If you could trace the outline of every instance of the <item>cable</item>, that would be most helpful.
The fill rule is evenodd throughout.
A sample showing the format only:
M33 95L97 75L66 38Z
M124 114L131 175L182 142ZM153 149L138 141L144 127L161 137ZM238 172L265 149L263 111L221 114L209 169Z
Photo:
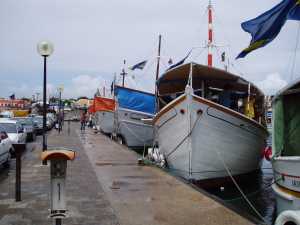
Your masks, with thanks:
M199 55L198 53L195 57L192 58L196 61L197 58L201 56L200 55L207 49L205 48L204 48L200 51Z
M263 188L258 189L258 190L253 192L246 195L248 197L252 196L260 192L269 188L278 181L282 179L282 178L277 179L279 180L275 180L270 183L270 184ZM230 202L242 199L244 197L239 197L231 199L227 200L223 200L226 202Z
M242 190L232 175L230 171L220 154L216 149L214 149L216 152L218 156L218 157L222 163L228 174L234 184L241 194L242 196L248 204L257 215L263 222L267 224L267 222L263 217L257 210L247 197Z
M295 64L296 66L297 51L299 42L300 32L300 22L298 22L297 36L296 41L296 45L294 51L293 61L292 65L290 81L292 81L294 76Z

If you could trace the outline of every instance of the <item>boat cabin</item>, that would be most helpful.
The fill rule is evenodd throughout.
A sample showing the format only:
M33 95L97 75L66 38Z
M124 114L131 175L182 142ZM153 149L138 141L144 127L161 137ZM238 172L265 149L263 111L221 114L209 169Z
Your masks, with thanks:
M224 70L206 66L195 63L187 63L168 70L163 74L157 82L158 98L158 110L160 110L167 105L167 104L181 95L184 94L187 84L191 85L194 91L194 94L198 96L224 106L245 115L261 124L265 124L264 115L264 94L253 84L238 76Z
M300 79L282 90L274 97L273 102L273 150L275 150L275 156L300 156L300 100Z

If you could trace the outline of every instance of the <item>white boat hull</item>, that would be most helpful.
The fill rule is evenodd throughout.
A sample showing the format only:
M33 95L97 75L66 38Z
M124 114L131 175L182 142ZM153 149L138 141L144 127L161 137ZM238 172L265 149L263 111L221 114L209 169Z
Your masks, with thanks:
M116 121L116 131L117 135L122 137L128 147L135 148L141 148L145 146L151 146L153 143L153 133L154 133L152 125L145 124L141 119L150 118L152 117L152 115L136 111L128 110L129 109L118 108L116 114L115 123Z
M300 173L299 175L300 167L300 156L280 156L278 157L273 157L272 162L275 183L272 187L276 197L277 211L278 216L282 212L286 210L300 210Z
M275 194L276 202L276 211L277 215L278 215L284 211L289 210L300 210L300 193L298 196L296 195L292 192L290 192L286 189L282 188L278 185L276 183L272 185L272 188Z
M96 113L97 117L97 123L96 127L102 132L106 134L110 134L113 133L114 129L114 112L110 111L99 111Z
M154 120L157 131L159 150L164 156L170 169L174 170L180 175L187 179L198 180L202 180L229 177L227 168L233 176L249 173L260 168L262 157L262 151L265 145L265 139L267 134L264 128L252 121L246 118L236 116L237 113L230 110L221 110L225 107L220 106L216 108L214 103L194 95L182 95L169 104L158 114Z
M274 157L272 160L272 165L274 174L274 178L276 182L278 185L293 191L300 192L300 156L280 156L278 157Z

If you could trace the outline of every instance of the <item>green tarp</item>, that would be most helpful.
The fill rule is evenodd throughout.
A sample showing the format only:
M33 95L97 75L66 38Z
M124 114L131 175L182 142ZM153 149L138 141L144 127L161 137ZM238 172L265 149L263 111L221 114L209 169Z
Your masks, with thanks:
M274 140L276 155L289 156L300 156L300 93L298 93L283 95L279 96L274 103L274 131L273 129L274 136Z

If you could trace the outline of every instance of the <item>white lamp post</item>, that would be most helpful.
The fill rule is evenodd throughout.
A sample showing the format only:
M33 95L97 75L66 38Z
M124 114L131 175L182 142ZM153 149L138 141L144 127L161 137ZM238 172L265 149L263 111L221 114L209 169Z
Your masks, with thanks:
M47 110L46 97L47 79L47 57L51 55L52 54L54 49L53 44L47 41L42 41L38 43L37 48L38 52L44 59L44 73L43 92L43 151L47 150L46 135L46 116ZM45 161L43 161L43 164L45 165L48 163Z

